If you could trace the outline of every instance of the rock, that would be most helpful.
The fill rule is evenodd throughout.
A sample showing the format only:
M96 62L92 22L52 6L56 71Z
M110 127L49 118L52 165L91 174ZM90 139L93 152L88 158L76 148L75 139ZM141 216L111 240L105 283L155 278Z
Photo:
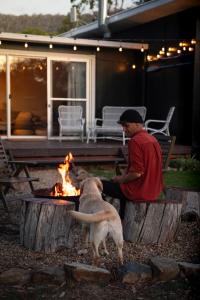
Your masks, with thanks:
M154 279L161 281L168 281L175 278L179 275L180 270L177 262L173 259L162 257L157 256L150 259L150 264L152 267L153 275Z
M178 266L179 265L181 271L187 276L195 275L200 274L200 264L196 264L184 262L178 262Z
M10 269L5 271L0 274L0 282L1 284L16 285L23 285L28 283L31 279L31 272L32 271L18 268L12 268Z
M78 263L66 263L64 266L65 270L67 274L67 277L71 277L77 281L87 281L99 283L105 283L109 282L111 278L111 274L108 270L101 268L84 264Z
M63 268L60 268L56 266L51 266L53 267L48 267L36 268L33 272L32 279L32 283L39 284L46 284L44 283L51 284L63 284L61 283L65 282L65 272Z
M134 262L130 262L122 266L119 270L119 274L121 275L123 284L124 283L128 283L133 284L136 282L141 281L151 280L152 278L152 272L151 267L150 267L147 265Z

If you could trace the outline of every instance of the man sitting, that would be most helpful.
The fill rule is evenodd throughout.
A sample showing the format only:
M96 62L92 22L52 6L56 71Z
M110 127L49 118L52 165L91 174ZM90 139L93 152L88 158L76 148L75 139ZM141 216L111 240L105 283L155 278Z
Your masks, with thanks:
M120 199L120 209L119 213L122 220L124 217L126 200L135 202L144 200L152 202L157 199L163 188L162 165L162 155L160 146L155 137L147 133L147 131L143 129L143 122L142 118L138 112L128 108L120 117L118 123L121 124L126 135L130 137L128 144L128 166L124 174L113 177L111 181L103 180L103 193L112 197Z

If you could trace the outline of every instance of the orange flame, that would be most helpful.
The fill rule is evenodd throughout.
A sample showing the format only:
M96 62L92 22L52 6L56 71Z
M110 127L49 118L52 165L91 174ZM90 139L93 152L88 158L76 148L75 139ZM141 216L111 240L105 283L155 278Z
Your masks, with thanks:
M62 178L62 184L56 184L54 190L51 194L51 195L56 196L75 196L80 195L80 189L77 189L74 185L73 187L72 181L70 177L69 172L70 163L73 159L73 155L70 153L65 157L64 164L59 164L58 170Z

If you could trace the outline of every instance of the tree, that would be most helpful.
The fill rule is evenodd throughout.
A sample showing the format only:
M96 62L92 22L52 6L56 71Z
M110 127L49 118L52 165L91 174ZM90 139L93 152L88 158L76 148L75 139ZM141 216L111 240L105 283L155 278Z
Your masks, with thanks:
M72 4L76 6L79 13L83 12L86 8L88 8L94 12L94 11L98 9L98 6L99 0L70 0ZM110 13L112 11L117 12L115 11L119 10L123 9L124 1L125 0L108 0L108 13Z

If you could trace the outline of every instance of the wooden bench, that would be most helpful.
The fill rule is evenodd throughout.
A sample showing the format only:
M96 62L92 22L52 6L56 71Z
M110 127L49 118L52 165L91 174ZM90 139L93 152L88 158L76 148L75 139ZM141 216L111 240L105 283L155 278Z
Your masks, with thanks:
M12 160L8 153L5 149L2 141L0 137L0 199L2 202L5 210L8 212L8 207L6 199L6 195L11 187L15 184L18 183L25 183L25 182L29 183L30 187L33 192L34 189L32 181L37 181L40 179L38 178L34 178L30 176L27 164L25 162L19 161L16 164L16 161ZM20 171L24 171L26 176L20 176L18 175L22 172Z

